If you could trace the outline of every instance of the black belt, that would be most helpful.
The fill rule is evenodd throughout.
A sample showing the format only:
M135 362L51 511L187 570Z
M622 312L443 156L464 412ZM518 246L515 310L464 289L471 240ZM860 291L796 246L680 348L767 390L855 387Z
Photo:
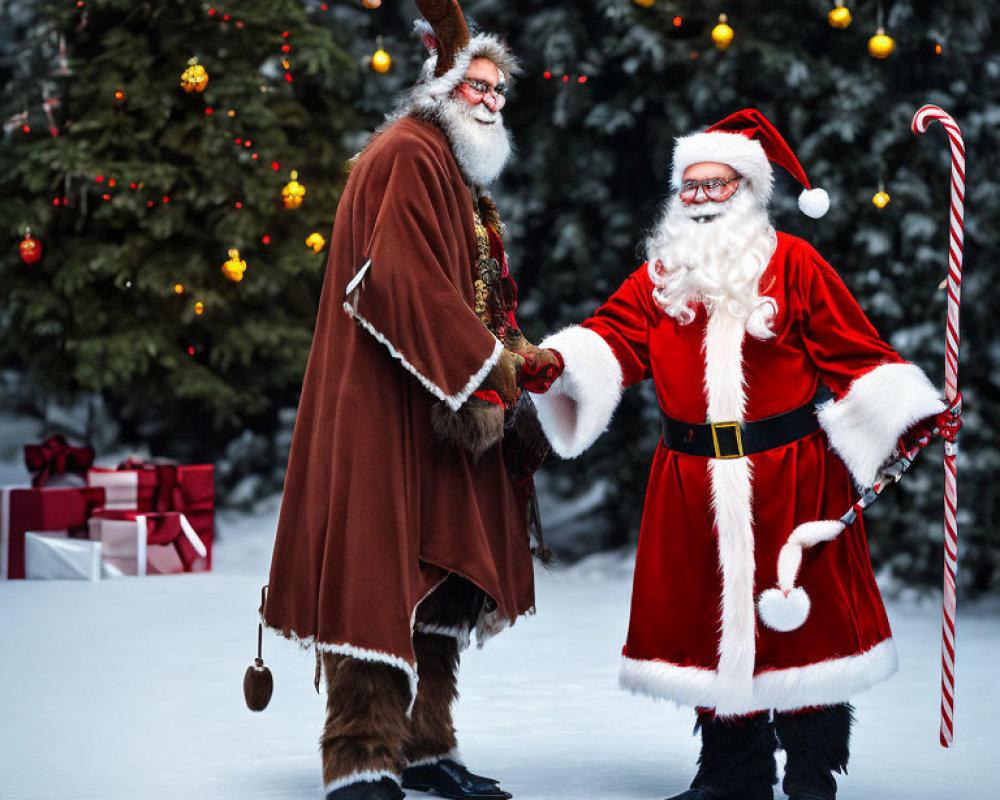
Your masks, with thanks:
M661 411L661 442L666 448L679 453L710 458L727 459L751 455L787 445L806 437L819 429L816 413L816 403L830 395L818 393L814 400L794 410L757 421L740 423L736 422L726 422L706 424L691 424L672 419Z

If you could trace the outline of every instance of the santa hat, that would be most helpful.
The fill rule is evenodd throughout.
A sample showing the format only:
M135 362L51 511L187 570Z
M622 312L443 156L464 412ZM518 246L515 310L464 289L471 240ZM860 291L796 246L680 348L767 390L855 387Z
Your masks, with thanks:
M443 100L460 84L471 61L476 58L486 58L495 63L509 85L511 76L520 72L518 63L506 44L498 36L471 31L457 0L416 0L416 4L424 19L415 21L414 29L421 38L429 54L423 68L414 102L418 111L428 111Z
M750 108L736 112L703 131L679 138L675 144L672 177L672 187L679 191L685 170L693 164L704 162L717 162L727 164L749 181L751 190L765 206L769 201L773 184L771 161L783 167L804 187L798 201L800 211L813 218L821 218L829 208L828 192L820 188L812 188L801 165L785 140L773 125L759 110Z

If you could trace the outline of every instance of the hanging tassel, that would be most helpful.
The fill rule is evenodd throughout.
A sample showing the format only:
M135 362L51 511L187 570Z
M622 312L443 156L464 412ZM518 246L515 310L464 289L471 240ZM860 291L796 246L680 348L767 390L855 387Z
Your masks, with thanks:
M267 584L262 589L262 601L260 609L261 619L258 625L258 652L253 665L249 666L245 674L243 687L247 706L251 711L258 712L263 711L269 703L273 692L273 679L270 669L264 665L262 654L262 633L263 627L262 620L266 604L266 598Z

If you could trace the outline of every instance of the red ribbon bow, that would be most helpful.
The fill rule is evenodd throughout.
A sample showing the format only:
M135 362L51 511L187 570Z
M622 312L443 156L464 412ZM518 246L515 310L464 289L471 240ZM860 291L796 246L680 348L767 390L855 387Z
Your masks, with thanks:
M51 476L56 474L73 473L84 475L93 464L95 456L93 448L71 446L62 435L53 435L40 444L24 446L26 468L32 475L32 488L43 488Z

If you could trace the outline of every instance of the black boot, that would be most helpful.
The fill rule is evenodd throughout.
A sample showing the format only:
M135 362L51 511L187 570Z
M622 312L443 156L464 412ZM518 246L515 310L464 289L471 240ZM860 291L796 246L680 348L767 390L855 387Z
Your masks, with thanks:
M434 763L406 768L403 772L403 786L408 789L423 791L432 791L443 797L471 800L506 800L513 795L500 788L497 781L473 774L462 765L448 758L444 758Z
M724 719L717 718L710 712L701 712L699 716L702 740L699 768L689 790L669 800L773 800L773 786L777 781L774 753L776 748L775 732L767 714Z
M401 800L405 799L405 794L396 782L387 777L375 782L366 781L350 784L326 793L326 800Z
M853 720L853 708L847 703L791 714L775 714L775 729L787 756L783 788L792 800L836 800L837 785L833 772L847 773L850 731Z

